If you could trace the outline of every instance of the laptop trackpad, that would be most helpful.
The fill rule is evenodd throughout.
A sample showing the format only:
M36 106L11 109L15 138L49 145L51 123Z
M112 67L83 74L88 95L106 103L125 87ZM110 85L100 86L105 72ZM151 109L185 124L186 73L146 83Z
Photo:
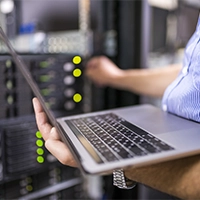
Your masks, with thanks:
M200 147L200 142L199 144L200 138L200 133L198 129L194 128L195 129L190 129L178 131L168 133L164 133L159 135L159 138L165 141L166 141L173 146L177 146L177 147L182 149L187 148L193 148Z

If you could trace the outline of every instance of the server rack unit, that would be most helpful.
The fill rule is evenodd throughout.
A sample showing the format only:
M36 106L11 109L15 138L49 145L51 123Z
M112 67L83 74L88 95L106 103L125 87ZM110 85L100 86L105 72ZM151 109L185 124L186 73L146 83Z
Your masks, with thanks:
M50 54L46 55L23 55L21 56L27 65L39 87L46 101L51 109L57 111L64 111L68 114L70 113L83 112L82 108L83 102L83 85L82 60L81 56L77 55L73 55L59 54L58 55ZM0 78L1 84L0 88L2 92L2 94L0 98L0 102L5 112L1 112L0 118L5 118L17 116L21 116L32 113L32 104L30 100L32 99L33 95L28 85L20 72L17 68L12 60L9 56L0 56L0 66L1 73Z
M84 191L82 180L80 177L79 171L76 169L67 169L62 166L52 166L48 168L44 171L42 171L36 174L28 174L30 175L25 174L20 178L8 181L0 185L0 199L57 199L81 199L86 198Z
M6 26L6 33L13 42L15 49L20 52L22 57L38 85L49 107L57 117L85 112L90 109L90 91L87 90L86 82L83 75L83 57L88 56L91 52L91 38L88 40L89 28L89 0L79 0L66 2L62 1L56 2L52 1L42 6L35 1L28 2L22 1L14 1L15 7L13 14L18 17L12 17L14 23L9 22L9 27ZM0 43L0 50L1 54L0 59L0 103L1 107L0 116L0 199L83 199L87 198L87 191L85 191L85 180L77 169L62 166L44 147L44 142L40 134L37 129L31 101L34 96L29 87L9 55L2 54L6 52L2 43ZM38 22L43 22L46 18L48 21L44 24L50 23L48 30L43 29L45 37L41 44L34 43L33 38L35 32L27 33L20 29L27 25L30 21L32 25ZM54 23L58 16L60 16L61 21ZM58 29L51 29L52 25ZM35 5L37 9L32 9ZM19 29L22 34L18 34ZM35 31L38 31L35 25ZM33 17L36 21L32 21Z

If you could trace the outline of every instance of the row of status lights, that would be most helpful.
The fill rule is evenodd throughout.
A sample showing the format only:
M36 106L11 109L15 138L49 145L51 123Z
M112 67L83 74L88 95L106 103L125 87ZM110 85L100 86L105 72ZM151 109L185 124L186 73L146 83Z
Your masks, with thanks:
M66 85L70 85L76 80L73 78L77 78L81 76L82 74L82 70L76 66L74 70L74 65L78 65L82 62L82 58L79 56L74 56L72 59L72 63L66 63L64 66L64 70L69 72L72 71L72 75L74 75L70 77L70 76L65 77L64 82ZM81 94L74 91L70 88L68 88L64 93L66 94L64 95L71 96L72 94L72 100L74 101L69 101L65 102L65 107L68 111L68 109L72 109L76 106L75 105L74 103L78 103L82 101L82 96Z
M77 68L76 67L73 71L73 73L72 73L74 77L78 78L79 77L83 74L82 73L81 69ZM79 103L82 99L82 95L78 93L75 93L73 96L73 101L77 103ZM82 62L82 58L79 56L74 56L72 60L73 64L77 65L81 63Z
M45 160L43 156L44 155L44 151L43 146L44 146L44 142L42 138L42 136L39 130L38 132L37 130L36 134L36 138L37 138L36 142L37 148L36 152L37 154L37 162L41 164L44 163Z

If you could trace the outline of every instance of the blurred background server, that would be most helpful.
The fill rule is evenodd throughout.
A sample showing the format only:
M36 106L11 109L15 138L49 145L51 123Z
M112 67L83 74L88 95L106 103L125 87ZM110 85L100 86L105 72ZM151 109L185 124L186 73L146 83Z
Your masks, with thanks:
M120 90L109 88L98 88L84 77L84 62L93 55L106 55L122 69L135 68L144 68L168 64L181 61L185 45L194 31L200 5L199 0L185 0L181 1L175 0L124 1L84 0L40 0L0 0L0 24L10 39L12 43L27 65L39 87L50 109L58 116L69 115L143 103L149 103L160 106L160 99L153 99ZM121 190L112 186L112 176L84 176L79 170L61 165L44 147L44 142L36 126L32 105L33 94L15 65L3 44L0 42L0 142L0 199L138 199L172 199L167 195L151 189L140 184L132 190Z

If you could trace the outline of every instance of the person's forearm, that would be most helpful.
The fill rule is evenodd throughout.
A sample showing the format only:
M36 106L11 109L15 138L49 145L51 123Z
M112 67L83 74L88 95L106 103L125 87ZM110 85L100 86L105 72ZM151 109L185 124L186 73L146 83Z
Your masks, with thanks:
M120 76L110 81L110 86L117 88L131 91L141 95L144 95L156 97L161 97L163 94L168 85L176 78L181 68L181 64L176 64L178 65L163 67L164 68L148 69L137 69L123 70L123 71Z
M158 190L183 199L200 199L200 188L199 190L200 182L200 155L185 158L153 165L151 166L126 170L125 173L126 177L133 180L144 184Z

